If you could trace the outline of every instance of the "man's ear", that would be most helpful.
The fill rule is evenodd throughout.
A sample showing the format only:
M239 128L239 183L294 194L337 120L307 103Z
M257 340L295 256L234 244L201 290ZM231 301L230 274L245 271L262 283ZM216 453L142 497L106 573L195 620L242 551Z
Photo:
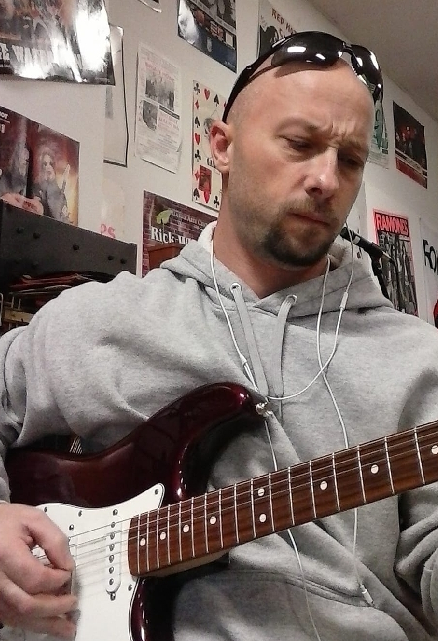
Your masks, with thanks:
M230 156L230 145L232 140L231 133L231 125L218 120L213 122L210 131L210 136L209 136L211 152L215 167L221 174L227 174L229 170Z

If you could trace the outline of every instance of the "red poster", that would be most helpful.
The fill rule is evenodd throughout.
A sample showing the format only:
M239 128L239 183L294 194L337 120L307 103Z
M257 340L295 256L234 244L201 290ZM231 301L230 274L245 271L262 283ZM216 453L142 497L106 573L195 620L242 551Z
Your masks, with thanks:
M70 138L4 107L0 107L0 198L12 204L37 214L48 216L60 221L76 225L78 220L78 182L79 160L79 143Z
M377 241L384 251L392 258L392 262L388 261L382 261L382 272L389 296L395 308L400 311L414 315L418 315L418 310L413 265L413 261L408 218L382 211L374 210L374 218Z
M206 227L208 223L217 219L215 217L179 203L149 192L144 191L143 218L143 266L142 270L143 276L149 269L148 248L154 245L165 244L174 244L183 245L188 243L190 239L197 239L202 230Z

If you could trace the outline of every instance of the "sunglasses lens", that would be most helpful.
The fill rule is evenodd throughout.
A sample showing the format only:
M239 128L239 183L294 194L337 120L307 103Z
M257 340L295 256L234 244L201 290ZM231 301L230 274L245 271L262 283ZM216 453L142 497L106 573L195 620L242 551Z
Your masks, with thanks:
M358 45L352 45L352 50L355 56L357 69L356 72L364 77L372 92L377 94L376 99L382 92L382 77L381 70L375 55L367 49Z
M343 42L339 39L329 34L314 32L303 32L298 34L294 34L284 42L283 46L274 53L272 59L272 66L280 66L290 61L297 61L310 62L322 66L334 64L341 56L343 51Z

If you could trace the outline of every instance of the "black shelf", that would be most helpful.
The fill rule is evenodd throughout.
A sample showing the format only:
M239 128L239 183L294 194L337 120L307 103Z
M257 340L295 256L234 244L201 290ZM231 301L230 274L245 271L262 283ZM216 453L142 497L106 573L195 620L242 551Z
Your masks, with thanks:
M0 200L0 288L3 292L15 280L24 275L35 277L66 272L88 273L105 276L109 279L121 271L136 273L136 260L137 248L136 244L123 242L97 233L54 220L45 216L40 216L12 206Z

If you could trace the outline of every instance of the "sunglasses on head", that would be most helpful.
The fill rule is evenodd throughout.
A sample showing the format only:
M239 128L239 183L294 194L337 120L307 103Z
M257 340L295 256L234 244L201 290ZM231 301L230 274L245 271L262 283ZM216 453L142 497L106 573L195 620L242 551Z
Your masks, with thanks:
M262 69L260 73L273 67L278 67L291 62L308 62L321 67L328 67L333 65L342 57L343 53L348 53L351 58L351 65L357 76L364 81L371 93L375 103L382 97L383 87L383 81L380 67L374 54L363 46L347 43L331 34L315 31L309 31L292 34L278 41L266 52L259 57L254 63L244 68L235 83L228 99L222 119L225 123L230 110L237 96L248 83L256 77L254 72L272 55L271 65Z

